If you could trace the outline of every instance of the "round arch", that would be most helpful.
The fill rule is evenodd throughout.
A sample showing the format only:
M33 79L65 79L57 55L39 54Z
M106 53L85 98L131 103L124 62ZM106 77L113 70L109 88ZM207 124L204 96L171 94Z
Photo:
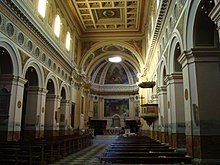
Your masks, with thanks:
M42 69L41 65L37 64L35 60L34 59L31 59L27 60L27 61L24 66L22 76L23 74L24 79L25 78L26 72L29 67L33 67L34 68L36 72L38 77L38 81L39 87L43 88L44 84L44 76L43 67Z
M127 48L129 50L137 57L139 65L142 66L143 66L144 63L142 58L136 50L129 44L125 42L121 42L120 40L120 42L114 41L109 41L105 42L99 42L93 45L94 46L85 53L87 54L85 54L80 62L80 65L82 68L86 60L90 55L91 54L96 50L102 47L110 45L116 45Z
M53 82L54 86L54 94L56 95L60 94L58 92L59 90L58 81L56 77L56 76L51 73L49 73L46 78L44 86L46 90L47 86L47 84L50 78Z
M183 30L183 37L184 43L185 47L184 45L184 50L189 50L187 51L191 50L192 47L193 49L193 32L195 20L198 6L199 6L201 0L198 0L194 1L190 1L190 3L187 8L185 14L186 12L184 19L185 17L184 21L184 25L186 25L184 29Z
M167 67L165 58L163 58L160 63L159 71L157 72L159 72L158 81L158 85L159 87L164 85L164 71L165 71L167 75Z
M63 82L60 87L59 94L60 92L60 97L61 95L62 89L66 90L65 91L66 96L66 100L70 100L70 92L69 88L67 84Z
M167 62L168 60L167 67L168 65L167 69L167 73L170 74L174 72L175 72L175 68L174 64L175 56L176 45L179 44L180 48L180 51L184 49L183 48L182 41L180 35L178 31L174 31L176 32L171 36L171 40L168 50L169 50L168 57Z
M13 43L8 40L4 38L0 38L0 46L6 49L8 52L11 58L13 69L13 75L18 76L20 76L22 72L22 67L21 69L22 64L21 63L20 54L17 49L14 45Z
M105 60L107 59L105 58L112 56L107 53L104 54L101 54L100 57L98 57L93 60L95 62L91 62L88 67L85 73L88 75L90 75L92 71L95 67L95 64L97 64L102 61ZM124 60L131 61L132 59L131 57L126 54L122 53L120 54L123 55L124 59ZM132 62L133 67L139 72L140 72L140 67L138 67L138 64L134 62Z

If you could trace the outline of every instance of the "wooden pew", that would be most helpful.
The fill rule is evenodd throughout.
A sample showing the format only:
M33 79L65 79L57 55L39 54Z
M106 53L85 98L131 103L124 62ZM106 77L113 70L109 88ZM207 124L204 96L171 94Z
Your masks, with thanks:
M170 148L170 146L160 145L156 145L158 146L152 145L153 146L149 145L150 146L142 145L137 145L139 146L133 145L126 145L128 146L124 145L122 146L120 145L116 146L118 145L113 145L112 147L112 145L107 148L112 149L136 149L134 148L143 149L165 149Z
M170 146L168 144L158 143L113 143L109 146Z
M137 163L144 164L142 163L151 164L155 164L153 163L160 164L177 163L191 163L191 158L189 157L167 157L163 156L155 158L156 157L144 157L138 156L140 157L132 156L113 156L115 157L111 156L104 157L106 156L101 156L100 158L100 162L103 163L117 163L130 164Z
M34 164L41 165L47 164L66 156L72 153L82 149L90 145L91 145L91 137L87 135L83 135L79 136L68 135L68 136L44 138L40 139L35 139L31 141L21 142L9 142L4 144L0 144L0 164L20 164L24 165L26 164L30 165Z
M186 153L182 152L176 152L176 149L172 148L168 145L155 140L151 139L147 137L138 137L133 136L131 137L119 137L114 143L110 145L102 155L97 158L99 158L101 163L103 162L106 163L124 163L128 164L139 163L141 164L146 163L146 164L150 163L154 164L155 163L162 164L167 163L191 163L191 157L186 156Z
M18 148L0 148L0 164L7 164L11 165L9 164L24 163L28 163L28 160L22 159L19 154L20 153L20 149Z
M3 164L8 162L10 164L31 164L29 165L33 164L33 160L36 159L38 159L38 156L33 154L33 150L31 146L30 145L26 145L18 143L8 143L6 144L0 144L0 162Z
M185 157L186 153L182 152L103 152L101 156L108 157L108 156L112 157L123 156L140 156L144 157L142 156L149 157L159 157L161 156L172 157L176 156L174 157L182 156L180 157Z
M149 148L151 149L145 148L117 148L119 149L115 148L116 149L107 148L107 150L106 148L107 152L170 152L170 151L174 152L176 150L173 148Z

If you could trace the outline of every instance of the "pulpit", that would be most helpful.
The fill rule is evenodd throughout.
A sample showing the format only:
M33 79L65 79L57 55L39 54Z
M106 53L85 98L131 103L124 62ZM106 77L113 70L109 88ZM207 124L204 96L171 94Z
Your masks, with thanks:
M142 112L141 117L146 121L149 126L158 119L158 104L143 104L142 106L141 104L142 110Z

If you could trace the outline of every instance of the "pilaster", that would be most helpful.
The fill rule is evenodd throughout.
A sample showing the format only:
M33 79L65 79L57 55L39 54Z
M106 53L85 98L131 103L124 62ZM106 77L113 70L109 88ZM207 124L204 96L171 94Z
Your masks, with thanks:
M220 120L218 116L220 116L220 112L218 110L220 106L220 85L219 87L220 77L219 63L220 51L217 49L199 49L197 48L190 51L186 51L180 56L178 60L182 65L183 70L184 88L184 102L186 121L186 132L187 150L188 154L193 156L197 160L201 161L209 159L210 160L219 160L220 150L214 146L220 145L220 130L218 129L220 126Z

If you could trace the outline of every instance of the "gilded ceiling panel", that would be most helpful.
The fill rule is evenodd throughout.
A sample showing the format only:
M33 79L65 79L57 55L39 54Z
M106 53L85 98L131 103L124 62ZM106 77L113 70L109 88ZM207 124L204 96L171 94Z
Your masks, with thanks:
M73 4L76 10L82 24L86 32L87 31L97 31L102 30L106 31L119 30L127 31L125 30L131 31L135 31L139 30L140 26L141 10L145 9L142 7L141 9L141 5L143 1L144 0L88 0L72 0L72 4Z

